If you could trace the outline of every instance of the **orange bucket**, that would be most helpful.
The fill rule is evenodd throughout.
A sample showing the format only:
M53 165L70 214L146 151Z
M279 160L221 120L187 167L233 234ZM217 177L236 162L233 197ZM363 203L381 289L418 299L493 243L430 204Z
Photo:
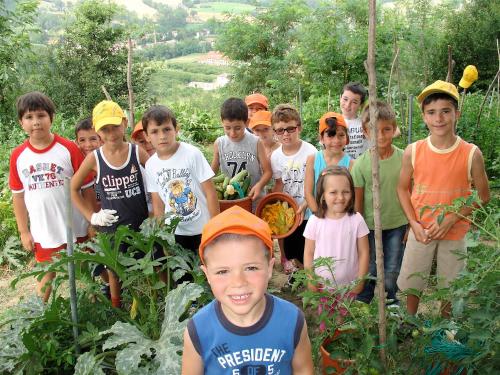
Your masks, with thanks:
M264 207L268 204L272 204L278 201L287 202L289 206L293 208L295 212L298 210L298 206L294 199L288 194L280 192L275 192L266 195L261 199L257 206L255 211L255 215L262 219L262 211ZM284 234L278 235L273 234L272 237L274 239L281 239L287 237L295 231L299 224L298 216L296 214L294 223L288 232Z
M244 197L244 198L232 200L219 200L220 212L224 212L223 211L228 209L233 206L237 205L250 212L252 212L252 201L250 197Z

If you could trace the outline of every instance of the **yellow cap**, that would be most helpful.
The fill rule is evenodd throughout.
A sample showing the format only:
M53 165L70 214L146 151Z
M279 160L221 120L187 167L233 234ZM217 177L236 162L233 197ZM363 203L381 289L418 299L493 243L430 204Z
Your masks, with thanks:
M93 126L96 132L100 130L103 126L110 125L120 125L125 115L123 111L118 104L112 101L104 100L99 103L94 107L93 112L92 118Z
M478 73L477 68L473 65L468 65L464 70L463 75L459 83L459 86L466 89L470 87L478 78Z
M446 94L450 96L459 102L459 94L456 86L449 82L439 80L428 86L418 95L417 99L421 104L426 97L432 94L437 93L442 93Z

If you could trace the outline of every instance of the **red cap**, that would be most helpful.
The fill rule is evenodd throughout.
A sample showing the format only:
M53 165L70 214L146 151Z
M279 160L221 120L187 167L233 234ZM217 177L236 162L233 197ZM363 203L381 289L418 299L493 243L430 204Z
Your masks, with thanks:
M140 132L144 131L143 128L142 124L142 120L140 120L135 126L133 132L131 134L131 138L134 139L135 139Z
M267 97L259 93L255 93L255 94L248 95L245 99L245 103L248 107L252 104L261 104L267 111L269 107L269 106Z

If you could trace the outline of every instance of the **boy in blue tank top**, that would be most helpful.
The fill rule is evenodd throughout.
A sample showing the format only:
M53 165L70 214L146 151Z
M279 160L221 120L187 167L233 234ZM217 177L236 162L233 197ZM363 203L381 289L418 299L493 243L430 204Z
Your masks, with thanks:
M214 374L223 375L277 374L313 375L313 368L311 346L303 313L291 303L266 293L274 263L272 234L267 223L241 208L234 206L211 219L204 227L199 252L202 263L202 269L206 276L216 299L196 313L189 322L184 335L184 344L182 366L182 375Z

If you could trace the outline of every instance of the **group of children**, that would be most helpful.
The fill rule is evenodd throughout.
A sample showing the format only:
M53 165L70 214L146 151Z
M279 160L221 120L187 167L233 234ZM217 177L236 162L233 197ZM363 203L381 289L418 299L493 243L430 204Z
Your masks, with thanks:
M103 101L94 108L92 117L77 124L76 144L53 134L50 129L55 111L53 102L40 92L29 93L17 99L18 119L29 138L12 152L9 181L13 194L14 210L24 248L35 253L38 262L49 261L54 253L65 247L65 177L71 178L71 198L76 208L74 222L75 241L86 241L86 223L103 232L114 232L118 225L128 225L136 231L148 214L158 218L171 211L182 218L175 232L176 243L201 255L202 267L216 299L193 316L185 333L183 374L220 373L236 374L267 373L312 374L311 350L304 317L294 305L266 293L274 262L270 228L262 220L236 206L221 213L212 177L220 170L230 177L245 169L251 177L250 197L255 205L268 190L286 192L297 201L300 226L280 244L283 269L289 273L298 265L313 270L314 258L327 256L335 259L334 276L321 269L315 270L320 276L331 278L338 284L357 282L352 295L364 302L372 301L375 283L362 281L367 274L376 275L371 155L368 149L370 113L367 107L358 118L358 112L366 97L366 90L358 82L344 86L340 101L341 113L327 112L319 119L318 134L321 150L300 139L302 124L298 111L291 105L279 104L271 113L266 96L251 94L245 99L229 98L221 106L221 118L224 134L214 142L214 156L210 166L197 147L177 140L179 126L171 109L156 105L146 111L132 133L133 145L125 140L127 121L122 109L113 101ZM413 314L417 313L419 297L416 293L425 287L433 257L437 252L437 274L441 285L446 285L456 277L465 264L455 250L465 251L464 236L470 226L465 218L473 209L465 206L458 214L448 213L438 222L439 211L420 212L424 206L450 203L453 199L469 195L473 183L482 202L489 201L488 182L480 149L456 137L455 128L459 116L457 88L450 83L438 81L424 89L418 98L430 136L401 150L391 143L399 131L393 110L384 102L377 102L375 145L380 161L381 216L386 288L389 303L397 303L397 290L407 291L407 310ZM120 307L120 284L113 272L101 270L101 275L110 285L111 302ZM37 288L48 299L50 281L54 275L46 275ZM445 301L441 310L445 316L450 308ZM284 327L283 334L276 335L277 327ZM410 228L405 250L408 223Z

